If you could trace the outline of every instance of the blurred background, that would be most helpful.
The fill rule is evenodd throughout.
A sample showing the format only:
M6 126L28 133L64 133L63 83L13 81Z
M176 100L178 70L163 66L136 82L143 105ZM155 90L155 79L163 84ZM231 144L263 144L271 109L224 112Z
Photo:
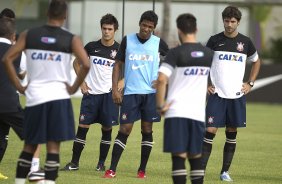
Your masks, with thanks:
M167 42L170 48L179 45L175 21L179 14L188 12L193 14L197 17L198 29L198 39L202 44L206 43L210 36L223 31L223 25L221 13L226 6L231 5L235 5L239 7L243 14L238 31L250 37L255 45L258 51L263 63L259 76L252 93L248 97L249 101L259 102L282 103L282 15L282 0L234 0L230 1L216 0L145 0L141 1L133 0L69 0L69 8L68 17L65 26L69 31L80 36L85 44L90 41L96 40L101 37L100 24L100 18L107 13L115 15L119 21L120 26L115 38L119 43L123 36L130 33L139 31L139 20L142 13L147 10L153 10L159 15L159 21L155 33ZM1 0L0 5L1 9L10 8L15 11L16 15L18 33L26 29L44 24L46 21L46 13L49 0ZM247 80L251 64L247 64L245 80Z

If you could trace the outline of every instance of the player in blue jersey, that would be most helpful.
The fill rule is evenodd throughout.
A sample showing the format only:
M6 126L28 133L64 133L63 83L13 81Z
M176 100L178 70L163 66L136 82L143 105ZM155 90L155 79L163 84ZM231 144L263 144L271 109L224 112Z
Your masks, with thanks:
M174 184L186 184L186 180L187 172L185 166L187 157L190 164L190 179L192 184L203 184L204 172L201 163L202 142L205 130L205 105L209 72L213 56L213 51L203 46L196 41L197 24L196 19L193 15L188 13L179 15L176 21L178 30L178 35L181 45L169 51L165 60L160 66L157 87L157 108L159 112L165 115L164 128L164 152L170 152L172 157L172 178ZM165 100L167 86L168 84L168 92Z
M224 32L211 36L207 43L207 47L208 47L215 51L210 74L212 85L208 86L209 96L206 111L207 119L206 132L203 144L203 166L206 167L212 148L212 144L218 128L225 127L226 140L223 155L223 163L219 178L224 181L232 181L232 180L228 172L234 155L236 146L237 128L240 127L246 127L246 95L251 91L260 69L260 60L257 52L250 38L239 33L237 29L239 25L242 15L240 10L236 7L232 6L227 6L222 13L222 17L224 26ZM245 71L246 61L252 62L252 68L247 82L243 82Z
M121 105L120 116L120 128L113 147L111 163L110 169L106 171L104 177L107 178L114 178L116 170L119 160L126 145L127 139L132 130L134 122L141 119L141 131L142 135L141 150L141 161L137 173L137 178L145 178L146 167L153 144L153 137L152 132L153 122L160 122L160 115L156 112L155 103L155 92L154 85L157 78L159 65L161 56L165 56L168 50L168 47L166 43L156 36L152 34L158 22L158 16L152 11L146 11L141 16L139 23L140 28L139 33L130 34L124 37L116 57L116 61L113 73L113 99L115 103ZM125 86L123 95L118 88L118 82L120 78L121 69L123 64L125 64L124 79Z
M101 39L97 41L93 41L86 44L85 49L88 54L91 63L90 72L81 86L81 91L83 95L80 112L79 125L77 131L76 137L74 141L72 150L73 152L71 161L63 168L60 170L71 171L79 170L79 163L80 157L86 143L86 136L91 124L95 123L99 123L103 126L101 127L102 137L100 143L100 151L99 160L95 170L100 171L105 171L105 166L104 164L110 147L111 141L112 126L117 125L118 123L118 106L113 103L111 88L112 90L112 72L115 61L115 57L119 47L119 43L115 41L115 34L118 29L118 21L112 14L106 14L101 18L100 23L102 35ZM76 72L80 70L79 61L75 59L74 66Z
M45 174L45 184L55 184L55 181L58 176L60 142L74 139L75 135L73 113L70 95L76 92L80 85L84 80L90 67L88 59L80 38L61 28L67 16L67 4L65 0L51 0L48 9L48 20L46 25L30 29L21 33L16 43L8 50L3 59L9 77L19 92L26 95L26 105L24 117L24 147L19 157L17 164L15 184L24 184L30 169L33 155L38 145L46 143L46 160L44 168ZM25 49L27 57L28 86L22 86L16 74L13 64L14 59ZM71 86L71 64L72 52L79 58L82 67L74 82Z

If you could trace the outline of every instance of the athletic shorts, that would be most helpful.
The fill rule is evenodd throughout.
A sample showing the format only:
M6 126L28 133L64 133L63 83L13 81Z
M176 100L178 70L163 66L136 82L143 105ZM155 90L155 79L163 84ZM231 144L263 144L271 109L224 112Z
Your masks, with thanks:
M219 97L217 94L214 94L209 96L206 109L206 126L209 127L246 127L246 97L244 96L241 97L236 99L227 99Z
M71 101L70 99L65 99L61 100L57 100L44 103L36 106L26 107L25 111L24 124L24 135L25 143L30 144L41 144L46 143L49 141L55 141L59 142L69 140L73 140L75 137L75 128L74 119Z
M7 136L9 134L9 130L11 126L12 128L20 139L23 140L23 125L24 113L23 109L20 108L18 112L6 113L0 113L0 131L4 131ZM2 136L2 133L1 134ZM3 135L4 137L4 134Z
M164 152L177 153L188 153L192 155L201 154L202 152L202 146L205 130L205 126L204 122L202 122L185 118L166 118L164 122L164 146L163 148Z
M118 125L118 119L119 107L115 104L113 102L112 95L111 91L110 93L95 95L90 95L92 94L87 95L83 95L83 97L81 103L80 113L79 120L79 124L89 125L95 123L99 123L104 126L106 127L110 127L116 125Z
M161 118L156 109L156 97L155 93L151 93L153 94L140 94L124 95L121 107L120 114L120 124L134 123L136 121L141 119L142 121L149 122L160 122Z

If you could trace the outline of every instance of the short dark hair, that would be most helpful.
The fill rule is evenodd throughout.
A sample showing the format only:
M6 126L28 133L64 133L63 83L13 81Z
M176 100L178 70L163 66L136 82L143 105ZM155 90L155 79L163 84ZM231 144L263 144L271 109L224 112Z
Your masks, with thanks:
M180 30L185 34L188 34L195 33L197 29L197 22L195 16L189 13L186 13L179 15L176 21L177 27Z
M67 8L67 4L65 0L52 0L49 5L48 10L48 17L54 19L64 19L66 18Z
M154 27L156 27L158 22L158 16L154 11L150 10L146 11L142 14L140 19L139 24L140 25L143 20L148 20L146 21L154 22Z
M229 19L233 18L237 19L238 23L241 20L242 14L240 10L239 11L238 7L233 6L229 6L227 7L226 7L222 13L222 19L229 18Z
M15 20L11 18L3 17L1 18L0 19L0 37L8 38L9 39L15 32Z
M0 14L0 18L6 17L15 19L16 17L14 11L8 8L6 8L2 10Z
M119 26L118 19L117 21L116 17L111 14L107 14L103 16L102 17L100 21L100 26L102 27L103 24L107 24L114 25L114 29L117 30Z

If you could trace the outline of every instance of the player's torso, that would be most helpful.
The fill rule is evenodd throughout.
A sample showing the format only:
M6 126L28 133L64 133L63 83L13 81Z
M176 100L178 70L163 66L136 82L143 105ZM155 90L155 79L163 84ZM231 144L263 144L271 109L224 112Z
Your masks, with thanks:
M109 47L102 45L102 44L100 40L93 42L89 42L85 47L86 50L89 56L89 58L91 65L90 70L87 76L86 81L88 86L92 89L89 93L94 94L100 94L107 93L111 90L112 86L112 73L115 62L115 57L118 50L119 45L120 44L116 42L111 46L107 46Z

